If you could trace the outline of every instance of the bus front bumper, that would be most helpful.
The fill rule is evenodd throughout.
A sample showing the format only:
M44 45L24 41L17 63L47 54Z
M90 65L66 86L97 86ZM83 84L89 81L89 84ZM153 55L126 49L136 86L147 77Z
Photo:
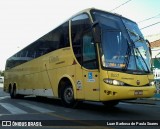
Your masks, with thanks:
M104 87L106 88L101 89L100 96L100 101L118 100L130 99L145 98L149 98L153 96L154 96L154 95L156 92L156 87L154 86L137 87L133 87L117 86L110 85L108 86L108 85Z

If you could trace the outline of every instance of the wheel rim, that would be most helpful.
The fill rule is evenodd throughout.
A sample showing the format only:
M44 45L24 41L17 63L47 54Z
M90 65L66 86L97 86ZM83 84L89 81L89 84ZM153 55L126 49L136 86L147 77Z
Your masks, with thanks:
M71 103L73 100L73 89L70 87L66 88L66 90L64 92L64 98L67 103Z

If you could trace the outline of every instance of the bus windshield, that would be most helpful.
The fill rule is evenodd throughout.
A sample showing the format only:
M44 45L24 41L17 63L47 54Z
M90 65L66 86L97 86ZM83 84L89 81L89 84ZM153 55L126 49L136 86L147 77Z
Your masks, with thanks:
M93 12L93 13L95 20L99 22L99 25L101 29L101 38L100 49L102 66L105 68L111 69L126 70L130 70L140 72L150 72L151 68L150 60L151 58L147 44L144 39L136 23L122 17L108 13L101 12L97 11Z

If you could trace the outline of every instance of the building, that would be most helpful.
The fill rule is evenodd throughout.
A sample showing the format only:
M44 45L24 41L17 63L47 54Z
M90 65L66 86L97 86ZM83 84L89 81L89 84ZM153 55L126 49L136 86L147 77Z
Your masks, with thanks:
M159 39L160 39L160 33L156 33L158 34L154 34L145 36L145 39L150 40L148 41L153 42Z
M154 41L150 43L152 52L152 61L154 69L153 70L155 82L157 90L157 94L160 94L160 39L155 41Z
M160 39L155 41L154 41L149 44L151 44L152 56L153 63L153 67L156 68L160 69Z

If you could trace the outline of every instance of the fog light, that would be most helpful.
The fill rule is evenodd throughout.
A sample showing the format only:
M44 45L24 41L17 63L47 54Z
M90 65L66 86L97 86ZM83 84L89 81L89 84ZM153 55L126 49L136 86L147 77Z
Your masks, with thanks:
M148 84L151 86L155 85L155 81L152 81Z

